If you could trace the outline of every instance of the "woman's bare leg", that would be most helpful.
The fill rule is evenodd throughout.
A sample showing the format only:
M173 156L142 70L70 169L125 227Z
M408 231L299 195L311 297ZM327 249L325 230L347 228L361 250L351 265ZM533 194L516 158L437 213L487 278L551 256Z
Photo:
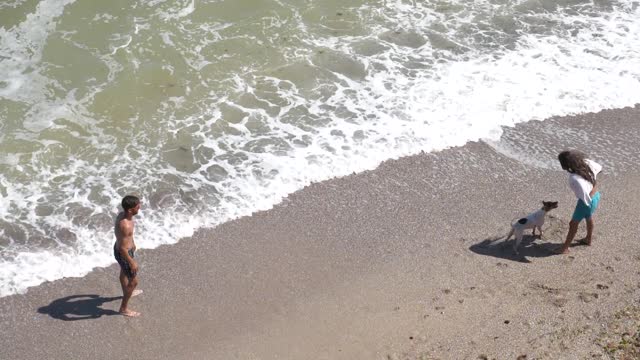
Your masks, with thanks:
M592 236L594 228L594 222L592 217L590 217L586 219L587 231L587 235L584 241L585 244L590 246L592 241Z
M575 236L577 232L578 228L579 222L572 219L569 223L569 228L565 242L562 247L558 250L558 253L563 254L565 254L569 252L569 247Z

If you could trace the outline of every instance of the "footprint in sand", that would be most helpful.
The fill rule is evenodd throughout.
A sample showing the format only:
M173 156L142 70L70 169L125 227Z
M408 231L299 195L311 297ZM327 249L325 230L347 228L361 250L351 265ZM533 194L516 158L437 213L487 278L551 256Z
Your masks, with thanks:
M535 293L541 293L542 297L558 308L564 307L569 301L567 298L567 291L562 289L557 288L553 288L543 284L535 283L528 286L533 289Z
M568 299L561 297L559 297L552 300L552 304L557 307L563 307L568 303Z
M562 220L553 216L550 216L547 222L547 226L544 230L544 235L540 238L547 240L553 240L551 239L559 240L559 242L562 242L565 231L565 226Z
M557 295L560 293L560 289L556 288L553 288L543 284L535 283L529 286L531 288L535 290L542 290L548 293L552 294Z
M580 300L581 300L586 303L589 303L599 298L599 294L595 293L581 292L578 296Z

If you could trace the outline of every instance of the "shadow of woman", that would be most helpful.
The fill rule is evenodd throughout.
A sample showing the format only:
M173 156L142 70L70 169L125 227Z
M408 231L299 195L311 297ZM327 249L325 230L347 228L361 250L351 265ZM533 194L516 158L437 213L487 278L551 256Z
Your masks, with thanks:
M524 235L519 247L519 254L516 254L513 249L513 244L515 240L513 239L506 243L503 241L497 242L495 238L488 238L479 243L470 246L469 249L475 253L509 260L528 263L530 262L526 257L546 257L556 255L555 251L557 248L558 244L554 243L535 243L536 237L529 235Z
M120 299L123 296L111 297L102 297L94 294L91 295L74 295L58 299L51 302L48 306L44 306L38 309L39 313L48 315L56 319L67 321L94 319L98 318L104 315L120 315L117 311L100 308L105 303Z

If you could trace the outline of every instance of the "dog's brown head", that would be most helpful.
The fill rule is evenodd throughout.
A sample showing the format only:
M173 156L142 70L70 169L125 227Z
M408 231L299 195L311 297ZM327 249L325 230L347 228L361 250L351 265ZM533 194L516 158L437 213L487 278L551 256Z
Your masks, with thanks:
M558 207L558 203L557 201L553 202L549 201L543 201L543 210L548 212L549 211Z

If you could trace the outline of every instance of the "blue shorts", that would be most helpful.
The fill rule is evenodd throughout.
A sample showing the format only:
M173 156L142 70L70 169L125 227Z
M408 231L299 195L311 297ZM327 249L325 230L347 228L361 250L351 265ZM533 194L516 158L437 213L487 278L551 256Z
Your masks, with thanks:
M576 207L572 216L572 220L579 222L585 219L591 218L595 212L598 206L600 198L600 192L596 192L592 198L591 207L587 206L582 200L578 200Z

